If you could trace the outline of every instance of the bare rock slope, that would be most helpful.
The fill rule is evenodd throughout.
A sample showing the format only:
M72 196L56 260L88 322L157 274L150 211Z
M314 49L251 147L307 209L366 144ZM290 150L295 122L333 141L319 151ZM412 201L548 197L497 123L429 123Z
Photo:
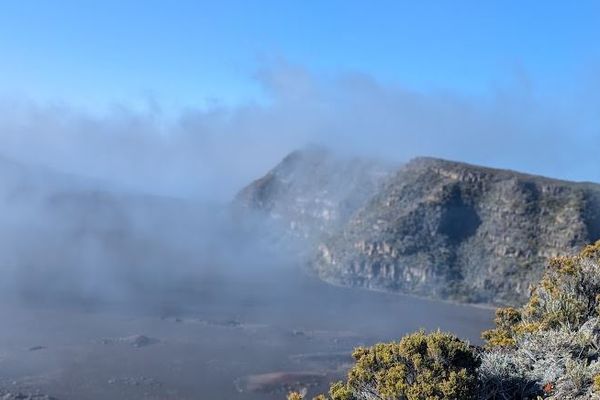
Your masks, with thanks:
M589 183L576 183L432 158L417 158L378 180L361 182L354 187L344 182L347 174L329 175L334 166L322 171L315 165L308 175L326 177L306 180L299 191L287 189L299 184L293 178L301 173L292 169L307 167L301 163L288 165L285 184L277 183L277 190L265 190L272 182L281 166L243 191L242 195L253 208L275 210L278 218L286 220L293 229L307 232L324 231L316 240L312 265L321 278L338 284L388 290L458 301L485 303L519 303L527 297L530 284L538 280L549 256L574 252L585 244L600 238L600 185ZM329 199L337 213L332 224L319 207L310 203L317 185L319 193L327 193L329 184L341 185L349 190L345 196ZM352 207L343 208L347 198L352 198ZM354 198L349 193L356 189L360 190ZM304 204L305 208L298 212L298 204Z
M349 159L336 156L327 150L319 147L311 147L306 149L292 152L263 177L251 183L237 195L235 203L247 210L251 210L279 225L291 237L312 243L338 230L351 216L359 208L379 189L392 170L389 166L365 159Z

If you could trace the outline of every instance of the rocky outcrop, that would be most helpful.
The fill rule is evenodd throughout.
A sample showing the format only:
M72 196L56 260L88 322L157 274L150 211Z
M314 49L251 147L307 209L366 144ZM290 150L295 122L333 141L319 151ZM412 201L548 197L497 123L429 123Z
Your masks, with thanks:
M44 394L38 393L26 393L10 391L7 391L3 389L0 389L0 400L58 400L55 398Z
M363 205L379 188L391 170L389 166L369 160L339 157L320 147L312 147L303 150L292 152L263 177L253 182L242 190L235 199L235 204L245 210L251 210L279 225L284 232L295 238L312 243L339 229L359 207Z
M431 158L416 158L393 172L362 161L337 161L325 152L294 152L269 173L243 190L237 201L280 221L290 231L308 238L314 255L311 263L320 277L333 283L394 291L466 302L495 303L518 303L527 297L530 284L538 280L549 256L574 252L584 245L600 238L600 184L576 183Z
M321 278L343 284L386 289L440 298L471 302L500 303L518 303L527 297L530 284L538 280L548 257L570 253L600 237L600 185L568 182L430 158L418 158L408 163L389 179L384 188L350 219L341 231L319 246L315 266Z

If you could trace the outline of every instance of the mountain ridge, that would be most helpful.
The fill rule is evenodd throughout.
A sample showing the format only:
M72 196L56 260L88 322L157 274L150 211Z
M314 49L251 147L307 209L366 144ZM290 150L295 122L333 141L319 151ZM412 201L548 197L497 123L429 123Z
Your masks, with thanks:
M361 195L354 203L355 208L309 241L312 254L310 264L322 279L337 284L387 290L435 298L472 303L520 303L527 297L529 287L539 279L547 259L555 255L572 253L600 237L600 185L589 182L572 182L502 169L485 167L431 157L418 157L389 172L377 184L369 187L370 193ZM278 210L277 218L297 225L315 223L310 220L297 220L293 211L293 193L267 192L262 194L265 201ZM304 186L303 196L311 193L310 185ZM256 189L251 185L244 190L248 193ZM247 206L256 209L250 200ZM295 168L305 168L300 162Z

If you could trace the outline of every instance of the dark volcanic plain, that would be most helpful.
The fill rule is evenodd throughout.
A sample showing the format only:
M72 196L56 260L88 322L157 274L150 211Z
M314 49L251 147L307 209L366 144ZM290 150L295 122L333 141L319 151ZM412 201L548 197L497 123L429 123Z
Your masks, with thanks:
M450 330L478 344L480 331L491 326L491 310L363 290L331 286L301 274L282 273L260 283L228 282L221 292L237 294L218 296L220 291L179 293L173 295L173 302L163 295L163 303L126 309L119 305L64 306L59 304L1 305L0 312L3 324L0 334L0 391L9 390L13 393L42 393L64 400L204 399L208 400L257 399L282 399L288 389L307 387L310 394L326 389L327 383L343 375L351 361L350 352L356 346L397 339L407 332L421 328ZM183 299L186 307L176 307Z

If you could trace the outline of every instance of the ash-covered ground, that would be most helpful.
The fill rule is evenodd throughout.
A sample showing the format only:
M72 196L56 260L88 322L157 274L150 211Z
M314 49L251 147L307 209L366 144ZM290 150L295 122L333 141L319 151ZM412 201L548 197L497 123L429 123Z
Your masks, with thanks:
M20 394L33 396L21 398L46 399L41 394L62 400L211 399L282 399L288 389L307 388L310 394L326 389L327 383L343 375L351 362L350 352L356 346L397 339L407 332L422 328L450 330L478 344L480 331L490 326L492 312L488 309L430 301L396 295L330 286L305 275L287 273L250 283L227 281L221 289L215 281L200 290L160 295L160 300L150 294L147 301L140 299L139 304L124 306L120 304L38 302L29 304L5 302L0 308L3 323L0 333L0 393L11 393L14 399Z

